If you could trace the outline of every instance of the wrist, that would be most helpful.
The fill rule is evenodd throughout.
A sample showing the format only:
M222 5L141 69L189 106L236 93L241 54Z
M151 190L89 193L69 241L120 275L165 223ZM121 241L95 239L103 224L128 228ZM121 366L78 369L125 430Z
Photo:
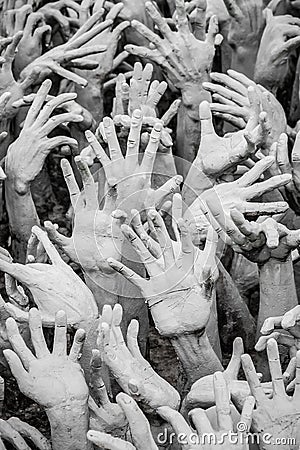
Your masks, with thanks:
M210 102L211 100L211 96L209 92L202 88L202 83L209 80L208 74L205 78L198 80L194 82L187 82L182 90L182 107L184 107L186 112L190 117L196 121L200 121L199 112L199 106L201 102L206 100Z
M19 176L11 165L6 156L5 165L5 173L7 177L5 181L6 188L11 188L9 189L15 191L15 193L22 196L27 194L30 193L30 183L25 181Z
M213 350L208 338L205 328L204 329L195 333L186 334L173 337L170 340L184 368L190 383L193 383L200 378L214 373L217 371L222 371L224 370L220 361Z
M87 432L89 428L89 416L87 399L71 401L67 403L46 409L46 413L51 427L51 438L53 450L90 450L92 447L87 438Z
M287 259L283 261L278 260L274 258L270 258L265 264L259 266L260 292L260 304L258 320L258 334L265 320L269 317L283 316L288 311L295 307L298 303L294 277L292 258L290 254Z

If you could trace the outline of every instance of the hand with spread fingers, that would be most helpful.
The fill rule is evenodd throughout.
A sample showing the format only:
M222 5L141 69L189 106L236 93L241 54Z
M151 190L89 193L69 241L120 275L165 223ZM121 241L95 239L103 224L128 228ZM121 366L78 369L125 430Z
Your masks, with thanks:
M233 420L231 413L230 396L228 389L226 380L222 372L216 372L213 376L213 383L215 402L214 414L216 417L216 426L214 426L211 420L212 415L209 412L199 408L191 410L189 415L191 426L179 412L175 411L168 407L161 407L157 409L158 414L170 424L176 434L178 441L184 450L232 450L236 449L241 450L248 450L249 446L246 439L247 431L250 430L253 411L255 404L254 398L250 396L245 400L244 406L241 414L240 421L245 426L244 431L237 429L235 432ZM235 443L230 439L230 435L235 435ZM210 436L209 440L206 436Z
M227 39L232 49L231 68L237 70L241 71L247 75L252 77L254 73L256 58L261 38L265 25L265 19L263 14L264 6L263 0L223 0L230 16L229 29Z
M175 409L179 408L180 401L180 397L177 391L165 380L159 376L141 354L137 339L139 331L139 324L137 320L132 320L128 326L126 344L120 327L122 320L123 311L120 304L116 304L113 309L108 305L104 306L100 320L97 343L99 348L101 357L120 386L125 392L141 403L148 412L152 411L163 405L167 405Z
M281 133L285 133L287 129L287 119L283 107L273 94L262 86L255 83L243 74L230 69L227 74L221 73L211 73L211 79L214 83L208 82L203 83L203 87L212 94L213 102L209 105L214 116L222 119L241 130L245 128L253 112L253 107L257 108L257 103L260 103L259 109L266 114L266 122L267 132L260 146L269 150L272 144L277 141ZM254 93L258 101L251 103L249 97L249 88L254 88Z
M216 261L215 256L217 241L215 233L211 230L208 235L205 250L201 251L193 245L188 227L183 219L179 219L178 228L181 234L179 255L175 255L171 239L161 216L153 209L148 212L149 227L153 230L158 241L163 258L163 265L154 249L154 245L148 244L143 235L141 236L140 228L133 229L127 225L122 225L122 231L141 259L149 275L149 280L144 279L119 262L111 258L108 261L109 265L138 287L149 306L156 328L162 336L175 336L205 329L210 316L214 289L214 283L217 277Z
M148 63L143 69L141 63L137 62L134 66L133 74L129 84L127 83L124 75L120 73L117 79L114 102L113 114L113 118L115 126L128 130L130 129L131 119L135 110L140 110L143 117L143 121L142 132L149 134L155 124L161 122L164 127L161 134L160 147L172 148L173 142L170 134L171 130L166 127L176 115L180 104L180 100L175 100L161 118L157 118L157 106L164 94L167 88L167 82L155 80L151 82L153 71L153 65Z
M181 91L183 96L183 103L192 104L196 101L191 94L199 96L197 94L203 81L207 80L212 64L215 52L215 45L221 42L221 38L218 35L218 24L216 16L211 17L207 36L205 36L205 9L202 15L202 20L197 29L196 36L191 32L183 0L176 0L176 6L177 18L176 31L172 31L165 20L156 8L151 2L146 2L146 8L147 12L162 35L162 38L150 30L144 25L134 19L131 24L133 28L146 37L152 44L152 48L141 47L130 45L125 46L125 50L137 56L144 58L148 58L155 63L161 65L167 79L173 86Z
M54 29L59 27L59 31L66 42L70 37L72 33L73 29L79 28L79 14L81 9L77 2L70 0L58 0L58 1L47 3L42 6L38 9L38 13L42 13L47 24L51 26Z
M132 444L130 442L117 438L105 433L92 429L88 432L87 437L92 443L98 447L113 450L143 450L147 447L147 450L158 450L152 435L149 422L133 398L123 392L117 395L116 401L119 407L123 412L129 424L129 426Z
M0 57L0 121L11 119L16 116L18 109L13 107L13 103L17 100L21 99L26 92L26 91L33 83L36 77L32 76L25 77L21 80L16 80L13 71L13 66L18 46L24 34L20 31L11 38L6 40L1 47L1 51L4 50L3 56Z
M102 378L102 358L99 350L95 349L92 352L92 356L90 364L90 381L89 386L91 395L88 400L90 416L90 429L98 432L111 434L118 437L124 437L126 434L128 426L128 422L126 416L118 403L113 403L110 399L106 387Z
M36 262L24 265L7 261L7 259L0 255L0 269L27 287L31 292L34 300L41 314L44 326L53 326L55 319L55 312L63 308L68 314L68 324L77 328L81 326L88 327L98 316L98 309L94 298L91 292L81 279L76 274L61 258L58 252L48 238L46 233L38 227L33 227L33 232L42 244L52 264ZM12 303L6 303L5 308L8 313L17 320L21 322L28 322L28 313Z
M94 135L89 130L85 133L88 142L103 167L108 185L116 187L117 195L117 208L123 210L129 217L132 209L137 209L140 213L150 206L153 207L161 205L166 197L180 186L182 180L181 176L177 175L169 179L166 183L156 190L151 189L151 179L154 163L162 132L162 125L159 120L154 126L150 134L149 142L140 161L139 156L141 133L143 118L140 110L135 110L132 116L130 129L127 141L127 150L124 158L117 136L115 127L112 119L105 117L103 121L103 129L107 142L109 157Z
M77 147L77 142L73 139L67 136L56 136L48 139L48 135L59 126L67 122L80 122L83 120L82 116L72 112L68 112L54 116L52 115L56 108L60 108L66 103L76 98L76 94L62 94L56 97L44 104L52 85L51 80L46 80L42 85L35 97L26 117L23 128L19 136L10 146L8 150L5 162L5 171L10 182L18 194L23 195L27 192L31 183L41 171L46 158L52 149L65 145L73 147Z
M284 212L289 208L287 202L266 202L262 203L249 201L261 196L266 193L285 185L289 183L291 179L291 175L287 174L275 176L265 181L255 183L262 175L264 172L274 164L274 157L268 156L256 163L252 168L239 178L232 182L218 184L207 190L193 202L189 209L192 216L196 216L201 209L207 218L218 231L220 235L225 242L229 242L220 229L216 224L222 220L224 225L223 229L231 227L232 222L230 210L236 208L240 213L249 215L255 217L262 215L272 215ZM217 220L211 217L209 209L205 206L209 202L215 212L214 216L217 217Z
M51 40L51 27L45 23L44 17L41 12L32 12L32 8L30 5L26 5L17 10L7 11L7 14L15 13L15 24L14 31L8 35L12 36L19 32L24 32L18 46L18 51L15 56L13 69L16 77L18 77L23 69L37 58L41 56L45 48L49 47Z
M261 40L256 62L254 80L266 88L275 93L279 88L283 87L285 80L289 73L289 63L290 55L300 46L300 19L289 15L279 16L274 16L271 10L267 8L265 12L266 18L266 26Z
M300 381L299 377L300 373L300 351L297 352L297 365L296 384L295 391L292 397L287 395L285 388L277 343L274 339L270 339L267 344L267 350L273 388L273 397L266 396L259 380L252 360L249 355L242 355L242 361L243 369L252 394L256 402L256 407L253 412L252 419L252 431L258 433L261 437L269 435L269 439L262 441L260 446L262 450L269 450L283 447L275 442L280 442L293 436L294 444L290 441L289 448L292 450L297 450L300 437L300 414L299 389Z
M104 287L102 276L105 280L116 273L107 262L108 258L113 257L120 262L122 255L121 251L124 237L120 227L126 219L126 214L122 211L116 209L116 193L114 188L108 188L104 198L104 205L102 210L99 209L98 188L86 163L82 160L80 156L76 156L75 161L83 183L83 190L81 193L70 163L65 159L61 160L61 165L66 183L69 191L71 202L74 212L74 224L72 237L69 238L59 233L50 221L46 221L44 225L52 241L60 247L72 260L80 265L84 272L87 284L90 279ZM105 298L100 298L95 294L96 301L101 308L104 304ZM90 287L93 292L92 285Z
M216 134L214 127L210 107L208 102L202 102L199 109L199 113L201 124L201 139L199 149L196 157L189 171L185 182L186 188L183 189L183 194L186 202L190 203L190 197L194 197L202 194L204 179L206 179L208 189L215 184L217 178L227 172L235 169L238 164L255 154L264 132L264 125L262 120L260 120L260 114L256 106L250 117L244 130L231 133L227 136L221 137ZM254 90L250 87L248 94L253 105L257 100ZM210 151L213 147L214 151Z
M78 362L85 337L85 332L81 329L77 331L69 355L67 353L67 318L65 312L57 309L55 320L54 342L52 353L48 349L42 329L42 318L39 312L34 308L30 310L29 321L31 338L35 352L35 356L26 345L19 332L16 322L10 317L6 323L8 336L13 350L5 350L4 353L13 374L22 393L36 402L44 408L47 414L51 427L52 449L56 450L60 448L68 449L88 449L86 434L88 430L88 390L81 367Z
M65 43L51 49L36 59L24 68L20 75L20 81L33 78L36 85L54 74L83 86L87 86L87 80L71 71L70 68L91 69L95 69L99 63L88 57L106 51L106 46L102 45L90 45L93 38L107 28L111 26L112 22L110 19L103 22L99 22L102 15L102 10L96 13Z

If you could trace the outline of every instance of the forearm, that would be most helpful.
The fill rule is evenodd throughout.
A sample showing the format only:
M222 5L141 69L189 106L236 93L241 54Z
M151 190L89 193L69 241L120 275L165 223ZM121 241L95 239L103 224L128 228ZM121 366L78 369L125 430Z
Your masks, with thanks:
M170 340L181 362L190 383L193 383L197 380L203 377L214 373L217 371L224 371L221 362L215 354L209 341L205 330L201 332L189 334L184 334L170 338Z
M31 234L31 230L34 225L39 225L39 220L29 185L27 190L22 193L22 195L18 193L15 187L15 178L7 171L7 178L5 184L5 192L6 206L8 214L12 240L13 252L16 259L20 262L24 262L28 240Z
M293 266L291 256L287 260L283 262L272 258L267 262L259 267L260 282L260 302L257 333L259 334L261 327L266 319L270 317L282 316L288 311L295 307L298 303L294 278Z
M87 439L87 432L89 428L89 415L87 401L83 400L81 401L71 402L62 406L48 409L46 412L50 424L51 432L52 450L88 450L92 449L92 445Z

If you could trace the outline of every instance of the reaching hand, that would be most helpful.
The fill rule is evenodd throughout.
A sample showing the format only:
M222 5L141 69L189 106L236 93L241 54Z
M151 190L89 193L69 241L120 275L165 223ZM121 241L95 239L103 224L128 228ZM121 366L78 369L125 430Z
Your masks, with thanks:
M50 80L46 80L40 88L26 117L23 128L18 138L9 147L5 163L6 172L12 181L17 192L21 195L27 191L30 184L41 171L47 156L53 148L64 145L77 146L77 142L73 139L66 136L59 136L48 138L48 135L58 126L66 122L80 122L83 120L82 116L72 113L65 113L50 117L54 110L65 103L76 98L76 94L62 94L50 101L43 107L45 101L52 84Z
M23 34L18 46L18 51L15 56L14 65L14 72L16 76L19 76L23 69L29 64L42 55L44 48L48 47L51 41L51 27L45 24L44 17L40 11L35 13L27 14L22 28Z
M273 395L271 398L266 396L256 373L254 365L249 355L242 355L242 365L253 396L256 402L256 408L253 412L252 427L254 432L258 433L262 436L270 435L269 441L261 441L261 445L262 450L271 450L275 445L274 438L282 441L291 437L295 438L295 442L298 443L300 438L300 407L299 396L300 352L297 353L297 364L296 387L293 397L289 397L286 393L282 373L277 343L274 339L270 339L267 344L267 351L273 387ZM298 448L298 444L293 445L291 442L290 449L295 450Z
M255 81L267 88L274 91L283 86L285 80L289 72L289 59L291 52L297 49L300 44L300 19L288 15L280 16L274 16L271 10L266 8L266 26L261 41L255 68Z
M42 318L37 309L33 308L29 314L29 325L31 333L31 337L36 357L26 345L19 332L16 322L11 318L7 319L6 323L8 336L13 350L5 350L4 353L13 374L22 393L47 409L62 407L67 404L82 403L87 402L88 396L88 388L85 382L84 376L78 361L85 336L84 330L77 330L69 356L67 354L67 341L66 337L67 325L67 321L66 314L62 311L58 310L55 319L55 329L53 349L52 353L48 350L42 330Z
M178 438L178 442L182 443L182 448L188 450L220 450L224 449L229 450L248 450L249 446L245 442L246 433L237 431L238 439L236 443L230 443L229 434L234 431L233 421L231 416L230 399L226 380L221 372L216 372L213 376L214 395L216 407L215 407L217 419L217 429L214 429L206 412L201 408L194 409L189 413L189 417L193 425L193 429L180 414L168 407L162 407L157 410L161 417L170 423ZM252 415L255 403L254 398L249 396L245 401L240 420L245 426L245 430L249 430L251 426ZM212 440L208 442L206 438L207 434L212 435ZM195 429L196 433L192 431Z
M212 93L214 103L210 105L213 115L222 119L230 123L234 126L240 129L244 129L253 113L253 108L257 108L257 104L260 104L259 108L261 112L265 112L268 126L268 132L265 137L265 141L260 143L261 147L265 148L269 151L272 144L277 141L281 133L286 132L287 126L287 122L284 109L274 95L262 86L258 85L241 73L232 70L228 70L228 74L218 73L211 73L211 78L214 83L203 83L203 87ZM250 104L248 92L251 86L254 90L256 101Z
M97 67L97 62L85 57L106 51L106 47L102 45L94 45L84 46L88 43L97 35L111 25L112 21L108 20L102 23L98 23L101 17L101 11L94 14L66 43L53 48L42 55L30 64L21 72L20 77L22 81L27 78L34 77L36 83L39 83L51 76L53 73L61 77L77 83L82 86L86 86L87 82L85 79L64 67L64 66L76 68L80 68L93 69Z
M154 410L160 406L167 405L175 409L179 408L180 399L179 395L175 389L165 380L158 375L143 357L140 351L137 340L139 329L139 324L137 320L132 320L129 325L127 331L127 341L125 344L124 339L120 326L122 319L122 308L120 304L116 304L113 309L109 305L105 305L103 309L100 321L98 338L97 343L100 350L101 357L122 389L138 401L142 403L147 410Z
M59 0L54 2L48 3L39 8L38 12L43 14L44 17L47 24L54 28L58 25L61 33L66 42L70 37L72 32L72 28L79 28L79 21L78 16L81 9L79 5L75 1L71 0ZM68 12L72 12L75 13L75 17L68 15Z
M81 325L86 327L92 323L98 316L98 309L96 303L92 294L83 282L67 264L63 261L55 248L48 238L46 233L36 226L32 230L42 244L52 264L34 263L30 263L25 265L9 262L1 254L0 265L1 270L10 275L23 284L31 291L35 302L41 314L44 326L53 326L55 319L55 312L63 308L68 314L68 325L74 326L78 328ZM10 303L6 303L6 309L12 317L21 322L28 322L29 316L27 312Z
M210 71L215 52L215 45L220 43L221 39L218 35L218 23L215 15L211 18L207 36L205 36L205 13L202 19L202 23L200 27L198 23L196 37L190 30L188 19L183 0L176 0L177 24L177 30L172 32L166 21L151 2L146 2L146 10L159 30L163 38L148 29L146 26L135 20L132 21L132 27L149 40L152 44L152 48L140 47L131 45L127 45L125 49L135 55L144 58L148 58L161 66L164 71L167 78L175 87L183 92L187 91L191 85L201 86L201 83L206 80ZM183 99L185 103L193 103L194 99L191 98Z
M147 447L147 450L158 450L151 433L149 422L133 398L124 393L118 394L116 399L119 406L128 420L130 431L130 433L133 444L99 431L90 430L87 435L89 440L98 447L105 448L111 450L143 450Z
M250 202L251 199L259 197L265 193L290 183L291 175L281 175L273 177L265 181L253 184L274 162L274 157L268 156L257 163L250 170L237 180L232 182L218 184L203 193L200 198L196 199L189 209L192 216L197 216L197 212L201 210L225 242L231 243L222 231L226 229L230 235L230 230L235 229L230 212L231 209L235 208L241 213L253 216L278 214L287 210L289 205L285 202L272 202L266 203ZM209 211L211 207L214 212L212 217ZM210 205L208 210L207 206L208 202Z
M199 109L201 124L201 138L199 150L193 165L198 168L208 177L214 180L225 172L235 167L241 162L245 160L256 152L259 143L263 132L263 128L259 121L259 115L258 111L253 112L250 117L244 130L236 132L224 137L219 137L216 133L214 129L210 107L208 102L202 102ZM250 102L255 101L253 88L249 88L249 92ZM213 147L214 151L210 151Z
M80 191L70 164L66 159L61 160L61 165L66 183L69 191L71 201L74 211L74 225L72 238L68 238L58 233L53 224L47 221L44 225L53 242L60 246L63 251L74 261L80 264L85 273L92 275L95 272L99 271L103 274L110 274L114 272L107 262L107 258L111 257L121 260L121 250L124 237L119 226L126 220L126 214L116 209L116 194L114 189L110 188L106 194L103 210L99 210L98 191L97 185L95 182L86 163L82 161L81 156L76 156L75 161L81 176L83 184L83 192Z
M182 180L182 176L176 176L167 181L164 185L154 191L151 188L151 178L155 159L162 131L162 124L158 121L154 126L151 132L149 142L145 151L141 162L139 162L139 155L142 120L142 115L140 110L135 110L131 119L131 124L127 144L127 149L125 157L123 156L117 136L113 120L106 116L103 121L103 128L107 141L110 158L106 153L94 135L89 131L86 132L86 137L95 154L103 166L107 182L111 186L115 186L117 191L117 207L125 212L129 217L133 208L141 212L145 210L149 205L150 197L153 202L150 206L154 207L162 203L162 200L179 186Z
M192 333L196 331L203 330L206 326L210 316L215 281L217 277L215 254L217 243L216 235L211 231L208 235L205 248L203 252L193 246L188 227L183 219L179 219L177 234L180 244L179 254L175 255L171 239L161 216L154 209L149 211L148 216L149 226L155 233L163 258L163 262L159 261L155 247L145 235L142 227L123 225L122 230L124 234L136 251L148 272L149 280L144 279L119 262L110 258L108 261L109 265L138 287L149 306L156 327L160 334L166 336L174 336L184 333Z

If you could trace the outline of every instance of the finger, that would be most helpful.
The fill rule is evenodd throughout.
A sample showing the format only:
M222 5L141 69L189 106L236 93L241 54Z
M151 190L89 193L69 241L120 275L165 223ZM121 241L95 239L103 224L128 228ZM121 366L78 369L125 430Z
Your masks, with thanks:
M236 183L237 185L245 187L248 186L252 185L257 179L259 179L262 174L273 165L275 161L273 157L268 156L257 162L253 168L251 169L239 179Z
M167 87L167 83L165 82L158 83L156 87L154 89L154 84L156 80L151 84L151 93L149 90L148 100L147 98L146 105L150 108L151 108L155 109L157 106L162 97L166 91Z
M133 209L132 211L131 209L131 225L134 230L144 245L155 259L159 259L162 255L161 250L159 245L152 237L148 235L141 221L140 215L138 211Z
M18 356L15 352L9 349L7 349L2 351L7 361L13 375L17 381L19 388L24 392L28 386L31 380L29 375L27 371L25 370L20 358Z
M53 83L49 80L45 80L42 84L38 91L28 112L24 123L24 127L26 128L32 125L36 119L39 114L44 103L51 88L52 84Z
M80 191L78 186L71 166L67 159L62 159L61 162L61 166L63 173L65 181L67 185L70 196L71 203L74 209L77 205L80 195Z
M256 197L260 197L262 195L272 191L278 188L287 184L291 181L291 175L289 174L285 174L283 175L278 175L271 178L267 180L253 185L244 189L244 191L246 195L246 199L249 200Z
M157 448L152 435L149 423L135 401L131 397L124 393L118 394L116 399L118 404L123 410L128 421L131 432L132 441L136 448L140 449L144 448L145 442L147 442L147 447L150 449L148 450Z
M203 410L199 408L196 408L191 411L190 410L189 416L191 419L199 436L200 436L207 433L214 435L215 433L213 428L208 417L204 410Z
M208 32L206 37L206 41L209 45L214 46L215 46L216 38L219 32L218 19L216 15L213 15L210 19L209 23Z
M277 331L279 332L274 332L267 336L261 336L258 341L255 347L256 351L260 352L266 349L267 347L268 341L271 339L275 340L280 344L285 346L291 349L296 346L295 345L295 340L291 335L285 334L281 331Z
M52 132L56 127L65 123L72 122L78 123L83 121L83 117L80 115L72 113L62 113L64 114L59 114L51 117L41 128L41 132L46 136Z
M296 187L299 192L300 188L300 132L298 132L296 138L294 146L292 151L292 155L291 160L292 158L293 174L293 180Z
M8 422L2 419L0 419L0 428L1 438L2 438L6 441L10 442L12 444L13 448L19 449L23 449L28 450L29 448L26 443L25 441L19 433L19 432L14 429Z
M245 429L245 432L249 432L251 428L252 420L253 413L255 405L255 398L251 396L250 396L248 397L247 397L243 406L241 417L239 422L243 424Z
M115 270L120 273L129 281L142 290L145 286L146 281L130 269L120 262L119 262L112 258L108 258L107 261L110 267L111 267Z
M22 421L16 417L10 417L7 421L12 427L16 431L27 440L31 441L37 449L42 450L51 450L51 444L37 429L30 425Z
M171 240L163 220L157 211L151 208L148 213L148 218L152 223L156 232L157 238L163 253L163 256L166 269L169 269L175 261Z
M75 334L74 339L69 355L69 360L75 363L78 362L81 356L84 343L86 335L85 330L81 329L78 329Z
M214 390L216 405L216 409L218 425L220 430L233 430L233 425L231 417L230 402L230 394L228 390L227 384L223 374L220 372L216 372L213 377L214 385Z
M67 248L70 244L71 243L71 239L63 235L57 231L56 227L52 222L48 221L47 221L45 222L44 223L44 227L50 239L56 244L63 249Z
M193 33L196 39L203 41L205 40L206 22L206 3L205 1L203 2L197 3L196 10L196 14L193 21Z
M131 444L130 443L123 440L102 432L91 430L87 432L87 438L94 444L101 448L105 448L109 450L136 450L136 448Z
M298 324L296 323L300 321L300 306L298 305L291 310L286 313L285 314L282 319L281 325L283 326L281 327L288 330Z
M47 103L43 108L36 119L36 125L38 126L42 126L46 124L54 110L62 105L67 102L76 99L77 95L76 93L65 93L67 94L62 94L47 102Z
M123 159L123 157L114 126L113 120L108 117L104 117L103 122L105 134L107 141L107 142L109 149L110 157L112 161L120 159Z
M170 179L159 188L155 190L155 207L159 207L165 200L168 195L172 194L178 190L183 180L182 176L178 175L176 175Z
M233 351L231 359L226 369L226 376L228 373L229 379L233 380L238 378L239 370L240 372L241 362L241 357L244 353L244 348L243 339L239 337L238 337L234 340L233 347Z
M37 226L33 226L32 231L32 233L34 233L38 239L42 244L48 256L53 264L57 264L58 265L62 263L63 262L58 252L52 243L49 239L47 233Z
M180 33L187 38L189 38L190 34L190 30L188 20L187 14L186 12L184 0L176 0L175 3L176 7L177 19L177 28L179 33Z
M61 357L66 356L67 352L67 319L66 315L64 311L58 311L55 316L55 327L54 338L53 349L52 354L56 356L57 357Z
M110 403L106 388L101 375L102 371L102 363L101 354L99 350L95 349L92 352L92 356L90 366L90 377L91 375L90 384L95 398L100 405L104 406Z
M83 189L86 207L89 210L95 211L99 208L98 201L97 189L92 175L86 162L82 160L81 156L75 156L75 162L78 169L80 173L83 184Z
M105 151L98 141L95 135L89 130L88 129L85 133L86 138L88 142L92 148L96 156L103 166L105 168L111 161L109 157L107 155Z
M139 238L133 231L129 226L125 224L121 226L122 231L125 236L129 241L139 256L142 262L145 266L150 276L154 276L159 275L161 271L160 267L156 263L155 259Z
M6 321L6 325L7 335L13 349L16 353L24 365L25 369L29 369L30 365L35 361L35 357L26 345L19 331L17 324L14 319L8 318Z
M167 406L164 406L157 408L156 412L166 421L171 425L177 436L178 435L180 434L186 436L190 436L192 432L191 428L189 426L181 414Z
M144 153L143 159L141 165L141 171L146 174L148 178L150 178L152 174L155 160L163 128L161 123L157 123L153 128L150 134L150 138L148 144Z
M209 104L206 100L200 104L199 111L201 126L201 138L203 138L210 135L215 135L215 132L212 119L212 116Z
M277 222L272 219L268 219L261 224L261 228L265 234L268 248L273 249L277 248L279 244L279 233L278 229Z
M266 397L264 393L263 387L262 387L256 372L254 365L250 356L246 354L241 357L243 369L247 380L250 387L251 393L254 397L256 401L258 407L264 404L266 400Z
M224 0L224 3L227 9L227 10L231 17L238 21L243 17L243 14L238 5L236 0Z
M271 317L266 319L260 331L262 335L267 335L269 334L277 328L282 328L281 322L283 318L283 316L278 316L280 317Z
M161 121L164 127L168 126L172 119L177 115L179 108L181 104L181 100L180 99L176 99L171 105L164 115L161 117Z
M136 163L138 159L140 141L140 137L142 125L142 118L143 120L142 114L140 110L137 109L133 111L133 112L131 120L131 124L129 133L127 141L127 147L126 158L129 157Z
M281 367L279 354L278 347L277 343L275 339L269 339L267 345L267 350L269 365L271 376L274 396L281 397L285 398L286 396L285 388L283 380L282 371Z
M31 335L31 339L35 352L37 358L41 358L46 357L50 355L50 353L47 347L43 332L42 325L42 321L40 312L35 308L31 308L29 312L29 326Z
M257 215L272 215L279 214L284 212L289 208L288 203L284 202L277 202L263 203L247 202L245 206L244 207L244 211L242 212Z
M289 161L288 150L288 139L287 135L284 133L280 135L277 146L277 162L280 169L282 173L291 174L292 172L291 166ZM295 144L296 146L297 138L296 140ZM300 141L299 139L299 143L300 145Z
M55 63L48 64L53 73L54 73L61 77L73 82L83 87L86 87L88 83L86 79L69 70L65 69L65 68L60 66L59 64L54 62Z

